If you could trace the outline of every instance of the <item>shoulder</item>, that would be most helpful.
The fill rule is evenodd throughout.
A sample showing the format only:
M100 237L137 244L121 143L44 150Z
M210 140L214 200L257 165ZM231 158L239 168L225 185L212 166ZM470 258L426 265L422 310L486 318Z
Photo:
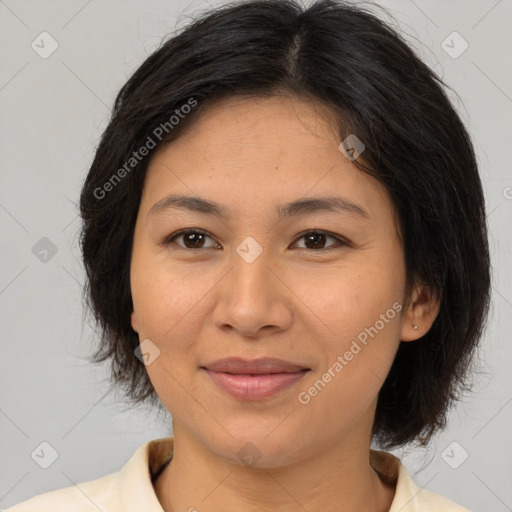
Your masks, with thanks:
M96 512L100 511L105 512L162 512L160 505L153 486L152 479L172 456L173 452L173 437L157 439L147 442L138 448L128 461L118 472L109 474L97 479L78 483L71 486L37 495L2 512Z
M90 512L101 510L114 512L123 509L118 507L118 479L119 473L112 473L101 478L94 480L84 482L71 486L43 493L26 500L2 512Z
M399 472L394 505L396 500L396 508L392 507L389 512L395 512L399 510L403 512L470 512L469 510L449 499L419 486L415 483L407 472L404 466L400 462Z
M470 512L469 510L454 502L445 497L422 488L418 488L419 491L415 501L417 507L418 512Z
M388 484L395 486L395 494L389 512L470 512L469 510L442 496L420 487L415 483L399 459L393 455L385 452L372 450L370 456L370 461L372 466L377 472L382 480Z

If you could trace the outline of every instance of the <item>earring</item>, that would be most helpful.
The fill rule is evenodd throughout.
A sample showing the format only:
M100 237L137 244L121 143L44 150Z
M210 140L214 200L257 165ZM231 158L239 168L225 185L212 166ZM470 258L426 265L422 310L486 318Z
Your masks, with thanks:
M418 326L417 324L413 324L413 326L412 324L413 330L417 331L418 330Z

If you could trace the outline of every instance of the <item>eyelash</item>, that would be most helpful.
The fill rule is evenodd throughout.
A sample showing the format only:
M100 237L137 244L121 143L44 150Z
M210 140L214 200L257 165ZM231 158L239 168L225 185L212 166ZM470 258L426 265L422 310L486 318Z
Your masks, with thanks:
M337 235L332 234L326 231L313 229L314 230L304 231L297 236L296 240L303 238L307 235L318 234L333 238L338 242L338 246L332 246L322 249L315 249L301 248L299 249L315 252L323 252L349 245L351 244L346 240ZM204 235L215 242L212 236L207 232L201 229L187 228L173 233L164 239L161 245L167 247L174 243L174 240L179 237L191 233ZM189 252L198 252L207 249L212 249L213 247L191 249L178 244L179 249Z

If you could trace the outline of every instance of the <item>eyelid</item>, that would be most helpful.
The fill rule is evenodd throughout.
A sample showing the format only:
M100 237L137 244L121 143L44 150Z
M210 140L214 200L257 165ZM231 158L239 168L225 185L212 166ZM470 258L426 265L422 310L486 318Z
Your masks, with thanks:
M218 244L215 238L207 231L200 228L184 228L179 230L172 233L164 238L160 245L167 246L171 244L175 238L177 238L182 235L192 232L193 233L197 233L205 235L213 241ZM179 246L180 248L185 250L197 252L202 249L190 249L183 246Z
M338 245L328 247L324 249L320 249L316 250L312 249L300 248L304 250L308 250L311 252L324 252L344 246L352 246L351 242L350 242L345 238L340 235L331 232L326 230L318 229L314 228L312 229L308 229L303 231L296 236L295 241L297 241L306 235L311 233L320 234L333 238L338 242Z
M310 252L316 252L320 253L346 246L352 246L352 243L345 238L337 234L324 230L314 228L310 228L298 233L295 238L293 244L294 244L306 235L311 233L320 234L333 238L338 242L336 245L327 247L322 249L317 249L299 248L302 250L306 250ZM209 238L218 245L222 245L215 239L215 237L205 230L200 228L183 228L168 235L159 245L166 247L173 243L174 239L182 235L189 233L197 233L202 234ZM198 252L205 249L203 248L191 249L178 244L178 247L183 250L191 252Z

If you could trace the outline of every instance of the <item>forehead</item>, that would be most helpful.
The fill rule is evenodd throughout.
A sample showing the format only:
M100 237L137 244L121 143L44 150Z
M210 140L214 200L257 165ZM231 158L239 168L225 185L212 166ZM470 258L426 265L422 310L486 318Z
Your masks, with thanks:
M211 104L200 113L196 121L177 139L156 153L151 160L146 178L144 195L150 197L153 203L168 193L187 193L195 196L208 197L219 203L233 206L233 211L240 211L247 207L271 202L281 204L301 197L340 194L347 196L354 202L368 204L370 209L390 208L388 193L379 182L356 167L339 149L341 140L335 116L324 105L289 96L274 96L224 99Z
M234 169L240 174L246 169L257 170L256 177L262 177L270 171L276 179L292 166L296 182L315 167L321 172L318 157L323 156L321 161L347 168L347 162L338 149L339 137L333 114L320 104L306 101L289 95L266 97L237 97L217 100L207 105L179 137L156 152L149 163L148 171L169 167L176 169L186 167L190 176L199 168L202 174L220 176Z
M199 114L198 121L193 127L194 137L212 139L227 138L234 143L241 143L246 142L246 136L268 143L270 138L277 144L282 141L275 135L280 135L286 138L300 136L311 139L310 142L316 144L322 140L338 138L337 132L338 128L335 114L326 106L320 102L283 93L271 96L238 96L230 98L222 98L211 103Z

